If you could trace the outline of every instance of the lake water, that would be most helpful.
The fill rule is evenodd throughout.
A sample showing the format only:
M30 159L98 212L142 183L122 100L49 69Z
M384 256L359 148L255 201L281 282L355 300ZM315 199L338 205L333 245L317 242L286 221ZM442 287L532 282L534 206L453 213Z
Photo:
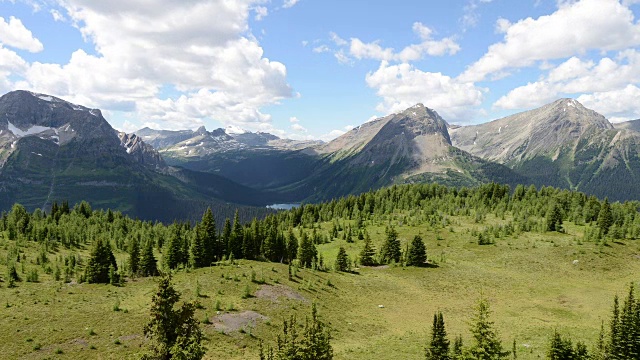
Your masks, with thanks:
M274 204L266 206L268 208L274 209L277 210L289 210L293 208L297 207L301 204L295 203L291 203L293 204Z

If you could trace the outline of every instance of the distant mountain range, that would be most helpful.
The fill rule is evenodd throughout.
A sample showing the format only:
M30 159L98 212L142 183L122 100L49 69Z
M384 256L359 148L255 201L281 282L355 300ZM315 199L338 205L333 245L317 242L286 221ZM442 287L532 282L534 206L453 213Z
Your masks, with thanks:
M614 200L640 199L640 136L638 120L613 125L601 115L571 99L561 99L542 107L483 124L470 126L450 126L436 111L419 104L403 111L364 123L329 143L283 139L268 133L227 133L224 129L168 131L145 128L130 134L118 132L109 125L98 110L75 105L52 96L22 91L14 91L0 97L0 208L6 209L17 201L30 208L48 208L54 200L67 200L71 203L86 200L96 207L119 209L140 218L168 221L198 217L208 205L227 215L239 206L245 217L259 216L261 211L246 205L263 207L268 204L324 200L394 184L431 181L465 187L492 181L513 185L522 184L549 185L579 190Z

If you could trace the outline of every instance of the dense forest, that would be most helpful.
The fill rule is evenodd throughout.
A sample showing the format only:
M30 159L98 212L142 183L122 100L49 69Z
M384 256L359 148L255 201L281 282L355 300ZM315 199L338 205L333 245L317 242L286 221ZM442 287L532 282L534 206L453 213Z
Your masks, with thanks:
M467 231L478 245L492 245L504 238L516 238L524 233L564 232L567 223L584 226L582 238L575 240L605 246L609 243L640 238L639 202L614 203L581 193L549 187L519 186L512 190L509 186L492 183L473 188L456 188L433 184L400 185L317 204L308 204L243 223L237 213L234 218L217 219L209 208L197 223L178 222L168 225L132 219L119 212L94 210L85 201L71 207L67 202L54 203L48 212L37 209L30 214L19 203L0 216L0 231L8 240L5 281L10 289L23 281L38 282L38 272L43 272L62 282L110 283L117 286L126 286L128 279L196 269L241 259L289 264L289 279L301 268L321 272L332 270L344 272L357 271L358 267L390 264L401 266L431 267L438 265L428 257L422 236L417 235L402 245L395 228L420 224L436 232L451 231L460 217L470 218L477 225ZM610 327L603 326L600 342L589 348L590 356L600 359L623 359L636 358L640 336L640 308L632 287L622 307L616 298ZM479 303L475 320L477 334L492 335L494 340L476 339L475 345L466 348L457 338L450 350L441 312L434 317L433 338L427 348L427 359L490 359L506 357L510 352L502 348L496 334L489 333L488 304L483 300ZM581 343L574 343L557 333L550 336L548 359L587 359L587 346ZM341 246L335 258L325 259L316 247L338 240L357 245L360 250L350 256ZM22 248L26 243L35 244L41 249L33 267L27 264ZM367 229L373 225L384 227L384 241L376 248ZM263 356L269 359L295 359L284 355L282 344L275 344L275 352L270 348ZM283 340L287 337L287 327L295 327L295 319L285 320ZM113 252L126 253L126 260L117 262ZM52 255L59 249L70 250L65 257ZM482 355L485 345L492 348L493 354ZM80 255L81 249L91 249L88 256ZM503 221L486 222L488 215ZM322 335L325 342L329 343L330 335ZM323 329L316 329L318 334L325 334ZM317 317L314 308L312 319Z

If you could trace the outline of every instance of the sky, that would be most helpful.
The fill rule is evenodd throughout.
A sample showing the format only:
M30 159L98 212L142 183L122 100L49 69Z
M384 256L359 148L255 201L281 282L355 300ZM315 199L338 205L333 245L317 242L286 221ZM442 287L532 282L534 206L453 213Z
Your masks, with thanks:
M52 95L80 105L100 109L114 128L129 132L145 127L165 129L227 128L230 132L244 130L269 132L284 138L330 140L365 122L421 103L437 111L448 123L464 125L481 123L546 104L562 97L571 97L615 122L640 118L640 0L397 0L391 1L347 0L0 0L0 94L19 89Z

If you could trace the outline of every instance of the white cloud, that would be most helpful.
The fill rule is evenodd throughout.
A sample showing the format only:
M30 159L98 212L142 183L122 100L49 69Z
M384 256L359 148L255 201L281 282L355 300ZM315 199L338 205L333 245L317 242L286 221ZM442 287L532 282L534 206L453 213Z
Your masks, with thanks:
M608 51L623 49L640 44L640 26L634 20L632 11L617 0L580 0L560 3L557 11L549 15L542 16L537 19L527 18L510 25L499 19L497 26L505 34L503 42L491 45L485 54L459 77L466 81L482 81L490 74L513 68L532 66L536 61L565 58L592 50Z
M291 122L289 123L299 123L299 119L296 117L290 117L289 121Z
M625 88L628 84L640 82L640 52L633 50L621 51L615 59L605 57L596 62L589 60L584 61L576 57L572 57L549 71L547 76L538 81L513 89L506 95L500 98L493 106L505 109L519 109L539 106L554 100L564 94L581 94L597 92L607 93Z
M11 16L7 23L4 18L0 17L0 43L4 44L4 45L27 51L34 53L39 52L43 50L43 44L38 39L33 36L32 32L25 27L20 19Z
M322 53L331 52L331 49L326 45L321 45L316 47L311 50L315 53Z
M637 102L640 97L640 89L635 85L630 84L621 89L604 92L598 92L591 94L580 95L577 100L585 106L594 110L604 115L614 121L634 119L640 118L640 103Z
M210 119L218 120L225 124L239 124L248 128L257 127L272 120L270 116L261 112L261 108L292 96L292 90L286 81L287 69L282 63L265 58L258 40L249 33L248 17L256 4L261 4L262 0L213 1L205 0L193 0L186 3L173 0L157 0L151 8L145 0L117 0L106 2L87 0L67 0L62 3L70 18L86 40L95 46L96 55L76 50L67 64L32 63L24 72L22 87L55 95L90 107L135 112L136 117L163 124L163 128L193 128ZM166 87L177 89L178 95L167 100L160 91Z
M480 14L478 13L478 9L481 4L488 3L492 2L494 0L469 0L463 9L464 13L460 21L463 26L463 30L465 31L476 26L480 19Z
M367 74L366 81L369 87L377 90L377 95L383 98L383 102L378 105L376 110L386 114L401 111L418 103L422 103L431 108L435 109L448 121L462 122L469 121L468 117L474 111L473 107L480 105L483 98L483 89L478 88L472 83L464 83L440 73L424 72L408 64L389 65L386 61L382 63L377 71Z
M255 20L258 21L262 20L262 19L268 15L268 10L266 7L262 6L258 6L254 8L255 16Z
M444 38L440 40L433 40L432 35L433 31L421 23L417 22L413 24L413 31L421 38L422 43L409 45L398 52L391 48L383 48L377 41L366 43L357 38L352 38L349 51L351 55L358 59L372 59L384 61L393 61L408 62L422 59L425 55L434 56L452 55L460 51L460 46L451 38Z
M290 8L296 5L299 1L300 0L284 0L283 7L286 8Z
M334 32L331 32L329 33L330 37L331 41L332 41L338 46L344 46L348 45L348 41L347 41L343 39Z
M334 56L338 62L344 65L347 65L352 66L354 63L353 59L346 55L343 50L340 50L336 52L335 51Z
M307 129L305 128L301 125L297 123L295 123L291 125L291 127L294 131L299 132L307 132Z
M323 141L328 142L346 133L345 131L339 130L335 129L337 130L333 130L326 134L321 135L319 138L319 139Z
M64 15L57 10L55 9L51 9L50 12L54 21L58 22L62 22L66 21L66 19Z

